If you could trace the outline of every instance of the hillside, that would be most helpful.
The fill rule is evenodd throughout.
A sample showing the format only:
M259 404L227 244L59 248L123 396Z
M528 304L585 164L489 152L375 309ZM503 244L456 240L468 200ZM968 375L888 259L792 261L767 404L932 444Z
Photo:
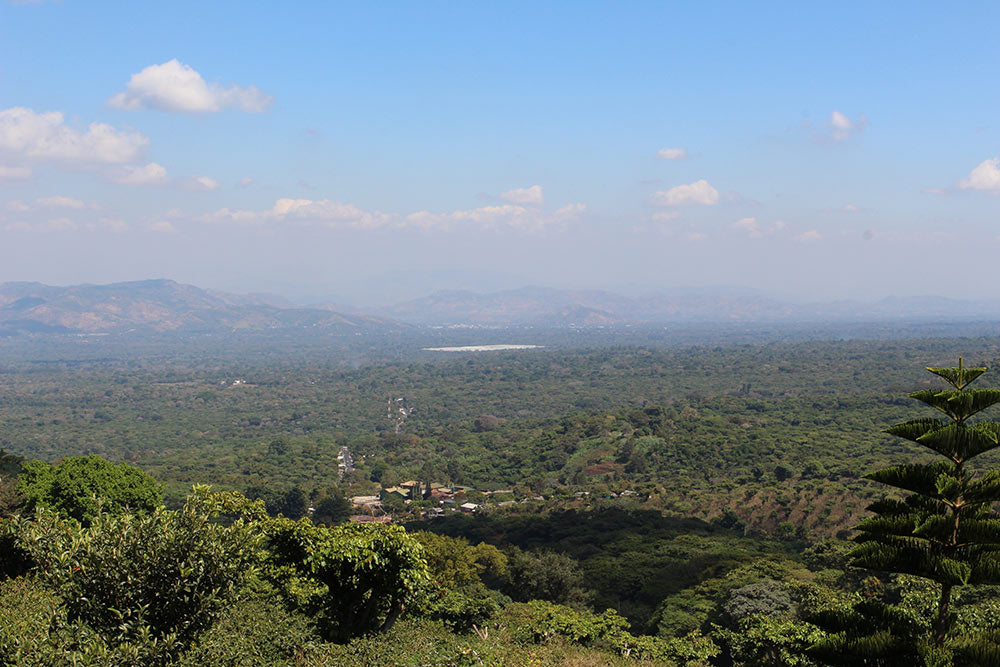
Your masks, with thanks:
M82 285L63 287L21 282L0 284L0 337L29 333L115 333L138 329L159 332L200 332L234 330L248 331L311 327L338 329L362 329L376 327L402 328L401 324L373 316L348 315L321 309L289 307L281 298L262 295L237 295L203 289L169 280L148 280L102 285Z
M782 301L749 289L712 288L652 290L643 295L629 296L598 290L564 290L539 287L522 288L483 293L464 290L442 290L421 298L403 301L382 310L385 315L416 324L445 326L450 325L499 326L584 326L716 323L775 323L865 322L973 319L1000 318L1000 304L994 301L965 301L941 297L888 297L875 302L839 301L799 304Z

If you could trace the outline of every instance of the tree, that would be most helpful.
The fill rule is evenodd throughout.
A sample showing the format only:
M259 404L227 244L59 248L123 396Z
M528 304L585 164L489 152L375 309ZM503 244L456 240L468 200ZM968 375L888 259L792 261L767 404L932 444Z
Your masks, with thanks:
M578 562L567 555L550 551L534 552L522 550L514 546L506 548L507 566L503 578L503 591L515 601L524 602L535 600L545 600L559 604L581 608L585 608L592 594L585 587L583 574Z
M124 463L114 464L96 455L64 458L57 466L35 460L24 463L18 479L17 491L26 497L28 511L38 507L51 508L63 516L73 518L86 524L97 515L99 506L104 513L149 512L162 505L162 490L155 480L139 468Z
M940 588L927 650L939 654L946 643L955 617L951 606L953 588L969 584L1000 584L1000 520L992 505L1000 500L1000 470L975 471L969 461L1000 446L1000 423L989 421L970 421L972 417L1000 401L1000 389L968 389L986 368L965 368L960 357L958 367L926 369L949 383L950 389L919 391L908 395L944 414L946 418L920 418L893 426L884 432L919 444L942 458L932 463L907 463L869 473L866 478L902 490L906 495L879 499L868 508L875 514L857 526L859 545L852 555L853 565L874 570L915 575L936 582ZM871 637L864 641L843 643L846 651L850 646L877 653L879 645L892 646L891 637L886 634L883 641ZM995 646L983 635L981 646L970 648L968 636L962 638L964 651L996 651Z
M430 498L431 494L433 480L436 474L435 466L429 461L425 461L421 469L420 478L423 481L421 497L424 499Z
M348 523L329 528L315 525L305 519L296 522L278 517L267 524L267 556L264 575L286 595L291 605L311 617L328 638L343 641L359 635L390 629L417 588L428 580L428 572L422 546L399 525L388 525Z
M338 489L335 493L329 495L321 500L316 507L312 517L314 523L330 526L336 525L344 522L348 520L350 516L352 508L351 504Z
M245 497L255 500L264 500L267 512L271 517L280 515L297 520L306 514L308 505L306 493L299 487L295 486L283 491L259 485L255 485L247 488L244 493Z
M257 524L264 516L264 506L230 492L211 492L207 487L196 487L183 508L177 512L160 508L144 515L96 513L86 526L40 507L33 518L19 518L3 521L2 529L30 559L37 582L56 595L65 618L99 638L99 643L126 652L106 664L168 664L187 648L235 598L253 572L262 536ZM71 639L53 647L57 654L68 650Z
M453 588L481 582L480 575L487 571L495 575L501 575L506 571L507 558L500 550L493 546L482 542L473 547L466 539L446 536L424 531L419 531L411 534L423 546L431 577L438 584L443 587Z

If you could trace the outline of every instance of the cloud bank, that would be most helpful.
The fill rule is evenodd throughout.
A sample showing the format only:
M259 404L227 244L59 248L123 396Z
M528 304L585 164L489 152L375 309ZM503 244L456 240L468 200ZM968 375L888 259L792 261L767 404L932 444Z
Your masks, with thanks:
M257 225L272 223L296 223L302 225L316 225L334 228L372 229L393 228L410 228L428 230L489 229L505 229L533 232L562 228L580 218L587 210L583 204L572 204L550 211L533 206L508 204L442 213L420 211L404 215L365 210L352 204L327 199L317 200L283 198L276 201L272 208L265 210L237 210L225 208L200 217L202 222L227 222Z

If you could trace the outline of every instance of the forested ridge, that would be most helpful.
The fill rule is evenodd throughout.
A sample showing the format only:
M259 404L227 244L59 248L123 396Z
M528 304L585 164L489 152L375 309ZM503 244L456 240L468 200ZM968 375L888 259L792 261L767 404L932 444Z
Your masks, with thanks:
M852 557L852 531L887 494L881 478L863 479L867 472L905 463L933 465L935 453L919 441L882 433L891 425L926 415L907 393L942 387L923 367L951 365L963 353L967 367L993 367L1000 356L1000 338L777 343L757 345L534 350L351 365L314 351L286 358L113 355L74 361L8 353L0 367L0 443L6 452L0 486L4 548L2 605L13 612L0 628L0 655L8 664L36 664L64 654L70 664L825 664L871 643L900 641L928 664L989 664L998 602L989 577L959 582L948 627L935 620L935 585L913 569L864 570ZM478 506L475 515L452 511L430 520L437 496L390 504L384 491L411 479L453 487ZM853 640L836 619L871 619L873 599L894 624L874 639ZM380 495L393 525L352 523L349 497ZM987 637L979 644L925 643L933 627L948 636ZM154 611L174 596L186 601L173 616ZM869 664L915 664L891 660L880 643ZM976 386L992 392L1000 377L986 372ZM986 448L976 464L994 466L997 457ZM393 410L398 397L410 408L402 420ZM337 457L345 447L354 457L349 469Z

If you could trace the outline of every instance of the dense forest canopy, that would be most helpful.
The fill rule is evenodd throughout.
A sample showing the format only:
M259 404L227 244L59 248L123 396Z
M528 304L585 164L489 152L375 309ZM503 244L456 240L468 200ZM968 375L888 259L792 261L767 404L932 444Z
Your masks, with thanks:
M1000 338L799 341L688 346L553 347L452 356L419 355L354 363L341 354L309 346L281 355L164 348L159 356L128 348L96 354L44 354L29 345L6 348L0 370L3 571L0 604L12 611L0 629L0 658L10 664L37 664L62 654L78 664L212 664L238 652L254 664L544 664L821 665L859 648L843 623L880 628L883 653L969 665L989 653L998 609L992 580L970 580L950 594L947 625L941 619L936 586L904 568L863 569L847 538L885 494L869 471L905 464L935 466L926 445L881 431L914 416L913 390L936 396L942 382L922 370L965 356L967 366L993 367L1000 356ZM977 636L980 644L926 640L933 637ZM173 595L185 601L168 614L154 611ZM988 372L976 382L992 393L999 378ZM986 449L976 462L988 470L998 459Z

